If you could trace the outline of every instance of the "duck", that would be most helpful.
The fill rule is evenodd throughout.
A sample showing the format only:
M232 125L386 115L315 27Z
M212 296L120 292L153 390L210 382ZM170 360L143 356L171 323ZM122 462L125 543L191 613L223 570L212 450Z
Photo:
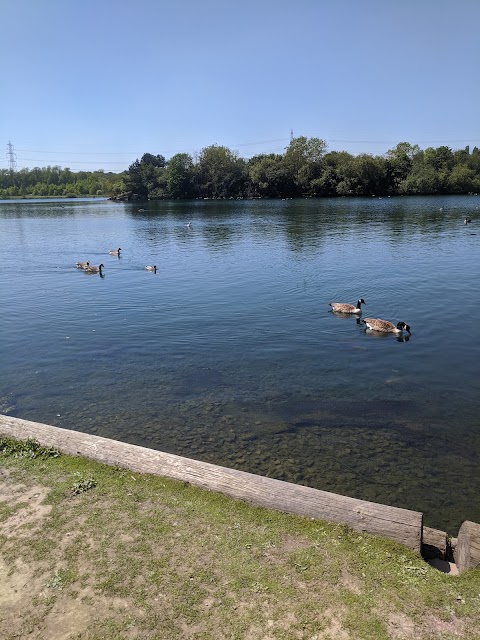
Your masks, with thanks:
M357 302L356 306L352 304L346 303L329 303L329 304L334 312L338 312L342 313L351 314L361 313L361 305L366 304L363 298L360 298Z
M104 267L103 263L98 266L94 266L94 265L86 267L84 269L86 273L91 274L100 273L100 275L102 274L102 270Z
M157 269L157 267L156 265L152 266L149 265L145 266L145 270L156 273Z
M464 223L465 224L471 223L471 219L469 218L465 218Z
M403 333L405 331L411 334L410 326L402 321L398 322L396 326L391 322L382 319L366 318L361 321L366 325L367 329L383 333L393 333L398 335Z
M81 262L77 262L74 266L78 269L83 269L87 268L90 264L90 262L88 261L85 261Z
M111 255L118 256L120 256L121 248L119 248L115 250L113 249L108 251L110 252L107 252Z

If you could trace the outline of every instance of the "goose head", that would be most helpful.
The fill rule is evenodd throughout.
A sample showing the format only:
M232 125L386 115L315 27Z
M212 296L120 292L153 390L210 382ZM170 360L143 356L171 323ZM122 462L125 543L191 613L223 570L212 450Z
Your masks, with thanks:
M403 331L404 330L410 334L411 334L410 327L409 325L404 322L398 322L397 325L397 329L401 331Z

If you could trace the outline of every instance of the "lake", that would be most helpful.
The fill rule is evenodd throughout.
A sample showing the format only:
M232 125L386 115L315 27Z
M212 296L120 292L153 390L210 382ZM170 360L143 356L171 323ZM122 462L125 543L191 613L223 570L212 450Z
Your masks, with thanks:
M94 434L360 498L423 511L426 525L455 533L464 518L480 522L480 345L478 327L480 264L480 196L402 198L205 201L114 203L106 200L0 201L1 297L2 332L0 338L0 413ZM408 322L412 336L371 334L353 317L332 313L328 302L354 302L364 297L363 316ZM104 265L103 276L87 274L73 266L81 259ZM108 249L122 248L120 257L108 255ZM145 265L157 265L157 273L146 272Z

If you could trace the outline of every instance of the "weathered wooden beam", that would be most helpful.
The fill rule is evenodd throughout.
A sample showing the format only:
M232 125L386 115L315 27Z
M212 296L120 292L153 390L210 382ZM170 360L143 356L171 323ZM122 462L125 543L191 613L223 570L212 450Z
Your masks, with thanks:
M426 559L438 558L439 559L446 560L447 546L447 533L424 526L423 529L423 536L421 552L423 557Z
M21 440L32 438L38 441L41 445L55 447L66 454L79 455L112 465L122 466L138 472L155 474L183 481L258 505L277 510L349 525L353 529L370 533L394 540L420 553L422 536L422 513L361 500L207 463L101 437L11 417L0 415L0 434Z
M480 524L469 521L464 521L461 526L458 533L457 541L454 553L455 561L459 572L471 568L480 568Z

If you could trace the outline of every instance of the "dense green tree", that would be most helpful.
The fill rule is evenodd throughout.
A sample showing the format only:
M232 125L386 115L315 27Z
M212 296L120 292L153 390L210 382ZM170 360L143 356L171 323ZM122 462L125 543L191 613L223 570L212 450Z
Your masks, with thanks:
M285 156L285 165L293 177L298 194L306 194L310 192L310 184L312 180L316 179L320 176L322 168L322 160L326 152L327 146L325 141L314 137L309 139L306 137L302 136L297 138L293 138L286 149Z
M418 145L412 145L407 142L401 142L392 149L387 151L386 158L387 161L386 168L389 179L391 191L395 194L399 189L401 184L407 177L411 171L414 159L420 150Z
M410 173L402 182L399 186L399 194L408 194L429 195L440 193L441 185L438 174L430 163L424 161L424 153L420 152L414 162Z
M387 164L385 159L380 157L375 157L368 154L363 154L354 157L351 163L351 174L355 175L356 183L356 193L359 195L369 196L376 195L385 195L388 191Z
M220 198L243 196L246 176L246 172L245 161L237 156L238 154L223 146L212 145L201 150L195 170L196 186L196 190L199 196L203 197Z
M193 159L188 153L180 153L175 155L168 161L165 174L166 180L166 191L169 198L189 198L193 196L194 192L194 181L193 183L194 170Z
M129 167L126 173L125 180L125 184L126 190L131 192L140 198L157 197L165 197L166 193L166 180L165 171L166 161L164 156L145 153L140 160L135 160Z
M249 194L255 197L292 197L295 193L295 183L292 174L287 167L283 155L273 154L262 154L253 157L248 161L247 170L250 183Z
M312 181L312 187L316 196L332 197L338 194L337 190L338 184L344 180L346 167L350 165L353 159L352 155L344 151L333 151L326 154L323 159L323 169L319 177ZM348 185L345 185L345 189L348 196ZM343 187L339 190L342 191Z
M476 186L474 179L475 175L473 170L463 164L459 164L454 166L449 176L448 183L448 191L452 193L466 193L474 191Z
M442 147L434 148L430 147L424 150L424 163L433 167L435 171L449 171L453 168L454 162L454 155L451 149L446 146L440 146Z

